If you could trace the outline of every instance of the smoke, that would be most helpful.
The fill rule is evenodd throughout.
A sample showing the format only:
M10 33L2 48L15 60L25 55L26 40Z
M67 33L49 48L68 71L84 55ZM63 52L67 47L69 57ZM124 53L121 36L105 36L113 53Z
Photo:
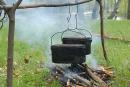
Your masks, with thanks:
M86 58L87 62L92 68L97 69L98 68L98 64L96 58L92 55L87 55Z
M46 8L42 7L44 8L38 8L17 10L16 17L16 39L20 40L30 45L32 45L36 47L40 45L43 48L47 50L44 50L44 51L47 57L49 62L51 61L51 54L50 49L51 43L50 45L51 37L52 35L57 32L62 31L68 28L67 18L68 16L69 18L70 14L68 13L69 7L64 7L50 8ZM91 27L93 24L91 18L92 9L94 4L94 2L93 2L81 5L78 6L79 13L78 11L78 27L81 28L89 30L91 33ZM42 2L51 4L52 3L66 3L69 1L67 0L23 0L22 4L27 3L40 3ZM71 19L69 25L70 28L75 28L75 23L76 19L75 18L76 10L77 10L76 6L72 6L70 10L71 10L71 15ZM54 43L53 44L61 43L60 40L60 35L57 35L53 40ZM96 66L96 60L93 59L96 59L91 56L90 61L92 65ZM18 0L7 0L5 1L9 4L11 4L17 1ZM76 0L69 0L73 2ZM68 35L71 35L69 32ZM53 64L52 65L53 67Z

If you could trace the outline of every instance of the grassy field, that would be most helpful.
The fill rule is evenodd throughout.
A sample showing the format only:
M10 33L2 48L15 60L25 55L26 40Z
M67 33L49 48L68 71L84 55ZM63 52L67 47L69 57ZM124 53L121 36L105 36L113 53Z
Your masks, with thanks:
M105 43L107 51L109 60L110 60L109 66L115 67L114 68L115 77L112 82L113 83L112 87L130 87L130 43L127 43L116 40L106 40L106 45ZM129 27L130 21L125 21L127 20L121 21L114 21L106 20L105 23L105 35L113 37L116 37L121 38L126 40L130 40L130 33L129 35L130 29L130 25ZM101 64L106 64L106 63L103 58L103 55L101 49L101 44L99 43L95 46L94 47L95 49L93 53L98 60ZM99 33L99 26L96 25L94 32ZM97 29L98 26L98 31Z
M16 39L15 40L14 62L14 86L12 87L60 87L58 81L47 82L47 78L50 74L49 70L46 68L41 67L41 65L46 59L46 58L43 51L44 51L44 48L38 47L33 47L27 44ZM120 42L122 41L110 40L106 40L106 46L108 54L108 57L110 61L109 66L115 67L114 68L115 77L112 82L113 83L112 87L130 87L130 50L129 52L130 47L130 43ZM126 40L130 40L130 33L129 35L130 29L130 25L129 27L130 21L123 20L125 21L110 21L106 20L105 23L105 34L109 36L122 38ZM6 83L6 62L7 38L7 29L5 28L0 31L0 87L5 87ZM106 63L103 57L103 55L101 49L101 44L99 43L93 47L94 49L93 54L97 59L99 64L103 64L106 65ZM93 32L98 33L99 33L99 27L97 22L94 28Z
M13 87L59 87L59 85L57 81L53 81L49 83L46 81L48 76L50 75L49 70L46 68L41 67L41 66L45 60L46 59L43 51L44 49L45 48L38 47L34 47L27 44L18 40L15 40L14 58L14 74L13 72L14 82ZM0 32L0 87L6 87L6 68L7 70L6 64L6 60L7 52L6 54L7 48L7 28L3 28Z

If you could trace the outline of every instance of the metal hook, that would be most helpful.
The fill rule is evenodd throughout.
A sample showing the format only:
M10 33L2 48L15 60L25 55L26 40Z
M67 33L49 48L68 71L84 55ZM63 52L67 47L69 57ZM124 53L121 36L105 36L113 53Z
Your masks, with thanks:
M75 20L75 29L79 28L78 27L78 10L79 6L77 5L76 6ZM76 3L79 1L75 0L75 4Z
M1 25L0 26L0 31L3 27L4 22L3 24L3 22L6 17L6 12L4 10L3 16L0 20ZM2 10L0 10L0 18L2 15Z
M86 29L82 29L78 28L78 4L77 7L75 17L75 28L71 29L70 27L69 29L69 25L71 17L71 7L69 5L69 16L67 18L68 28L65 30L60 32L54 33L51 37L51 46L53 43L53 37L58 34L61 33L61 40L62 40L64 33L68 31L74 32L78 34L85 36L83 37L87 37L87 36L80 32L74 30L84 30L89 33L91 38L92 38L92 34L87 30ZM77 3L77 0L75 0L75 3ZM68 0L68 4L69 2L69 0Z
M74 32L83 36L86 37L85 35L80 32L74 31L76 29L70 29L63 31L61 34L61 40L62 40L64 33L68 31Z
M68 6L69 10L69 12L68 10L69 16L67 18L68 28L66 29L69 29L69 25L71 17L71 10L70 6ZM68 5L70 3L69 0L68 1Z

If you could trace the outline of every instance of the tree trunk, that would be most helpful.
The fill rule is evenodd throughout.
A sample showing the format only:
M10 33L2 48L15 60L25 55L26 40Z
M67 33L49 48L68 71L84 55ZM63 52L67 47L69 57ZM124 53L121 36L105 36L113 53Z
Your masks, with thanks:
M112 19L116 16L117 12L118 9L120 4L121 0L119 0L115 3L114 8L112 12L108 18L108 19Z
M128 8L127 19L130 19L130 0L128 0Z
M97 19L99 14L99 5L97 1L95 1L95 3L92 13L92 19Z

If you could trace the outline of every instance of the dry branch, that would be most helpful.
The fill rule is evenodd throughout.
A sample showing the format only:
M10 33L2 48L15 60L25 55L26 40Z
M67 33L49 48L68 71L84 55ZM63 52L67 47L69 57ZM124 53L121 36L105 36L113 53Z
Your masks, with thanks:
M32 8L45 7L59 7L68 6L72 6L86 3L94 0L85 0L80 2L74 3L70 3L56 4L46 4L42 3L36 4L30 4L24 5L26 4L22 4L16 9L21 9ZM8 5L3 5L5 6L0 5L0 9L6 9L4 8L8 9L13 7L14 6Z
M100 87L108 87L108 85L101 79L97 76L88 68L86 68L88 73L94 80L100 84Z
M108 39L115 40L127 43L130 43L130 40L128 40L117 37L105 36L103 37L106 39Z
M105 40L106 39L115 40L127 43L130 43L130 40L127 40L123 38L119 37L114 37L106 35L104 35ZM100 37L100 34L96 34L97 37Z
M19 0L14 4L13 9L14 10L16 10L19 6L21 4L22 0Z
M91 87L91 82L89 80L85 79L82 77L75 74L72 74L72 77L82 82L88 86L89 87Z

